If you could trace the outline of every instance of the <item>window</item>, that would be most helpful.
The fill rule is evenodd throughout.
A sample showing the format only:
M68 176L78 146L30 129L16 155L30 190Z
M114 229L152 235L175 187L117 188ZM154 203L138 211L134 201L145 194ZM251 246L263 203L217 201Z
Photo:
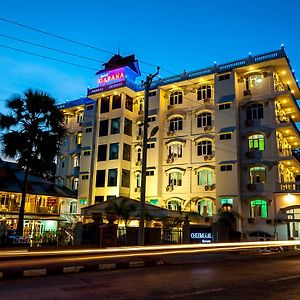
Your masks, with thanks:
M170 145L168 149L169 157L180 157L178 158L182 157L182 144L174 144Z
M226 103L222 104L219 104L218 106L219 110L221 110L230 109L231 105L230 103Z
M184 94L180 91L176 91L178 92L174 92L170 94L169 104L171 105L180 104L182 103L183 95Z
M84 151L84 156L90 156L91 151L87 150L89 151Z
M65 120L64 121L65 125L67 125L69 121L70 117L69 115L65 115Z
M138 136L142 136L143 134L143 124L139 123L138 126L138 133L137 134Z
M226 73L228 74L220 75L218 77L219 81L227 80L230 79L230 73Z
M126 94L125 104L125 108L128 110L132 112L133 110L133 98L127 95Z
M197 155L200 156L211 155L212 153L212 142L207 140L206 140L199 142L197 145Z
M121 186L124 187L129 188L130 186L130 171L125 169L122 169L122 175Z
M142 159L142 150L143 149L139 148L137 150L137 161L141 161Z
M173 131L182 130L183 128L183 118L179 117L176 117L170 120L170 122L169 131Z
M168 185L173 186L181 186L182 184L182 173L177 171L169 173L169 181Z
M74 168L79 167L80 162L79 157L77 154L76 156L74 156L73 162L73 166Z
M82 175L82 180L88 180L89 179L89 175Z
M109 169L108 172L108 186L117 186L117 181L118 169Z
M112 109L116 109L121 108L121 94L119 95L113 95L112 102Z
M103 202L104 200L104 196L95 196L95 203Z
M262 119L263 117L263 104L258 103L255 103L248 105L246 109L246 118L247 120L251 120Z
M211 170L203 169L205 170L200 170L198 173L198 184L199 186L203 186L212 185L213 183L213 171Z
M100 123L99 133L99 137L103 136L107 136L108 134L108 120L101 120Z
M83 113L81 112L76 115L76 119L77 123L82 123L83 121Z
M87 199L80 199L79 202L80 205L86 205L87 203Z
M212 87L209 85L204 85L206 86L202 86L198 88L197 93L197 100L211 99L212 97Z
M108 96L106 97L102 97L101 100L100 112L103 113L109 112L110 97Z
M213 215L215 212L215 204L213 200L209 199L198 200L198 213L202 216L213 216Z
M88 105L86 106L86 110L90 111L88 110L93 110L94 106L95 105Z
M150 204L155 205L159 205L159 200L157 199L150 199Z
M77 212L77 202L76 200L72 200L70 203L70 207L69 212L72 214L76 214Z
M250 182L251 184L260 183L266 183L266 168L262 166L254 166L256 167L251 167L249 170Z
M124 143L123 146L123 160L130 161L131 161L131 145Z
M233 198L220 198L220 203L222 206L225 205L233 205Z
M96 177L96 187L104 187L105 185L105 172L106 174L105 170L97 170Z
M147 143L147 147L148 149L155 148L155 143Z
M82 142L82 134L80 131L77 135L76 133L75 141L77 146L80 147Z
M156 95L156 91L150 91L149 93L149 97L157 96Z
M220 167L220 171L232 171L232 165L221 165Z
M137 173L136 176L136 186L137 188L141 187L141 173Z
M219 135L220 140L226 140L231 139L231 133L222 133L224 134L220 134L220 137Z
M181 211L182 204L181 201L177 200L170 200L168 203L168 209L170 210Z
M85 133L89 133L93 131L91 130L94 128L91 127L89 127L85 129Z
M119 149L119 143L112 143L111 145L110 143L109 159L110 160L118 159Z
M126 118L124 118L124 134L129 135L127 136L132 136L132 121Z
M146 171L146 176L154 176L154 170L148 170L150 171Z
M265 139L263 134L255 134L248 137L248 150L251 151L256 150L263 151L265 148Z
M97 161L106 161L107 157L107 145L105 144L103 145L98 145L98 157Z
M258 217L267 218L268 216L268 205L266 200L256 199L257 200L252 200L250 203L250 217Z
M261 75L254 75L246 77L244 82L245 84L245 90L247 91L252 89L250 88L258 88L258 89L262 88L263 78L263 76Z
M209 112L202 112L204 113L200 113L197 117L197 128L204 127L211 127L212 125L212 114Z
M78 189L79 177L78 179L77 177L73 179L72 184L72 190L77 191Z
M111 120L111 134L116 134L120 133L120 118L115 118Z
M116 195L107 195L107 201L112 200L110 199L116 198Z
M156 121L156 117L154 116L150 116L152 117L148 117L148 122L155 122Z

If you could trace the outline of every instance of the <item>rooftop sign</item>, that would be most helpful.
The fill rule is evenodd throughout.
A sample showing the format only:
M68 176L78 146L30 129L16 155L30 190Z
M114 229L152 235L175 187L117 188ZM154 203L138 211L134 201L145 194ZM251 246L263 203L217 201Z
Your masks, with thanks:
M109 85L125 81L125 67L121 67L123 68L114 69L116 70L104 71L104 72L100 74L98 81L99 86L102 86Z

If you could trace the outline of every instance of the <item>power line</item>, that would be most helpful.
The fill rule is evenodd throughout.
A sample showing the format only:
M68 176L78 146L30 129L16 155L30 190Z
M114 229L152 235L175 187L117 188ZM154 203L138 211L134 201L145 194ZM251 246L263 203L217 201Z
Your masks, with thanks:
M46 46L36 43L35 43L21 39L7 35L3 34L0 33L0 36L17 41L24 43L42 48L43 48L61 53L80 58L92 61L99 63L104 63L104 61L97 60L89 57L84 56L69 52L61 50L51 47Z
M98 71L98 69L93 68L89 67L74 63L69 62L62 60L47 56L31 52L27 51L12 47L8 46L7 46L0 44L0 47L5 48L19 52L20 52L35 56L47 59L59 62L71 65L83 68L95 71Z
M50 36L72 43L86 47L103 52L109 54L114 55L114 53L110 51L93 46L90 45L85 43L80 42L55 34L42 30L23 24L11 20L5 19L7 18L0 17L0 20L12 24L28 29Z

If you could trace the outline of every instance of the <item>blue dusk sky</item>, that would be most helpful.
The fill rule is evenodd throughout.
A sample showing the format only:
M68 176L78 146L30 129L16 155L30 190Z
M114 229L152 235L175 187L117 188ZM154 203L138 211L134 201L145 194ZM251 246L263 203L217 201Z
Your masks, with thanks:
M278 49L283 43L296 73L300 74L299 29L298 23L300 7L300 1L280 1L276 0L246 1L229 0L225 1L176 0L172 1L154 0L150 1L132 0L113 0L109 1L95 0L54 0L50 1L32 0L7 0L0 3L0 75L0 112L4 109L6 99L14 93L20 93L29 88L39 89L47 92L57 99L59 103L84 96L88 86L93 87L97 86L96 70L115 53L120 49L120 55L135 54L140 61L160 66L174 73L180 73L184 70L190 71L210 66L215 62L222 63L248 56L249 51L254 55ZM100 51L46 35L5 21L3 19L29 26L104 50ZM87 57L93 60L76 57L27 44L14 39L19 39ZM86 69L13 50L6 47L13 48L84 66L91 69ZM141 63L141 70L146 73L155 71L154 67ZM160 77L166 77L172 74L161 70Z

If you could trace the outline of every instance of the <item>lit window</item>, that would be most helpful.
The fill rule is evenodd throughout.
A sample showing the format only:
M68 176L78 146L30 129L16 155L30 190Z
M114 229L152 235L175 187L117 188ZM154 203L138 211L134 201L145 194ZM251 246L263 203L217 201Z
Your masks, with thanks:
M181 104L182 102L183 97L183 93L180 91L176 91L178 92L174 92L170 94L170 99L169 103L170 105Z
M266 168L262 166L254 166L256 167L251 167L249 170L250 182L251 184L260 183L265 183L266 181Z
M212 97L212 87L209 85L204 85L206 86L202 86L198 88L197 93L197 100L211 99Z
M248 137L248 149L249 151L256 150L263 151L265 148L265 139L263 134L255 134Z
M74 168L79 167L80 159L79 161L79 156L75 156L73 162L73 166Z
M245 84L245 90L247 91L252 89L250 88L258 88L258 89L262 88L263 78L263 76L261 75L251 75L253 76L248 76L246 77L244 82Z
M180 117L176 117L170 120L170 122L169 131L173 131L182 130L183 128L183 118Z
M213 172L212 170L208 170L204 169L205 170L200 170L198 173L198 184L199 186L203 186L212 185L213 183Z
M204 113L200 113L197 117L197 126L198 128L205 127L211 127L212 125L212 114L209 112L202 112Z
M78 189L79 177L78 179L77 177L73 179L72 184L72 189L75 191L79 190Z
M77 146L79 147L81 145L82 141L82 133L81 132L77 134L76 137L75 141Z
M111 120L111 134L116 134L120 133L120 118L115 118Z
M83 113L81 112L77 114L76 117L77 123L82 123L83 121Z
M213 216L213 215L215 212L215 204L213 200L209 199L203 199L198 201L198 213L202 216Z
M170 210L181 211L182 203L180 200L171 200L169 201L168 202L168 209Z
M169 186L181 186L182 184L182 174L181 172L175 171L176 172L171 172L169 175Z
M252 200L250 203L250 217L258 217L267 218L268 216L268 204L266 200L256 199L258 200Z
M136 176L136 186L137 188L141 187L141 173L137 173Z
M212 153L212 142L210 141L205 140L200 142L197 145L197 155L200 156L211 155Z
M70 210L69 210L71 214L76 214L77 212L77 201L76 200L72 200L70 203Z
M168 150L169 154L169 157L182 157L182 144L173 144L169 146Z

